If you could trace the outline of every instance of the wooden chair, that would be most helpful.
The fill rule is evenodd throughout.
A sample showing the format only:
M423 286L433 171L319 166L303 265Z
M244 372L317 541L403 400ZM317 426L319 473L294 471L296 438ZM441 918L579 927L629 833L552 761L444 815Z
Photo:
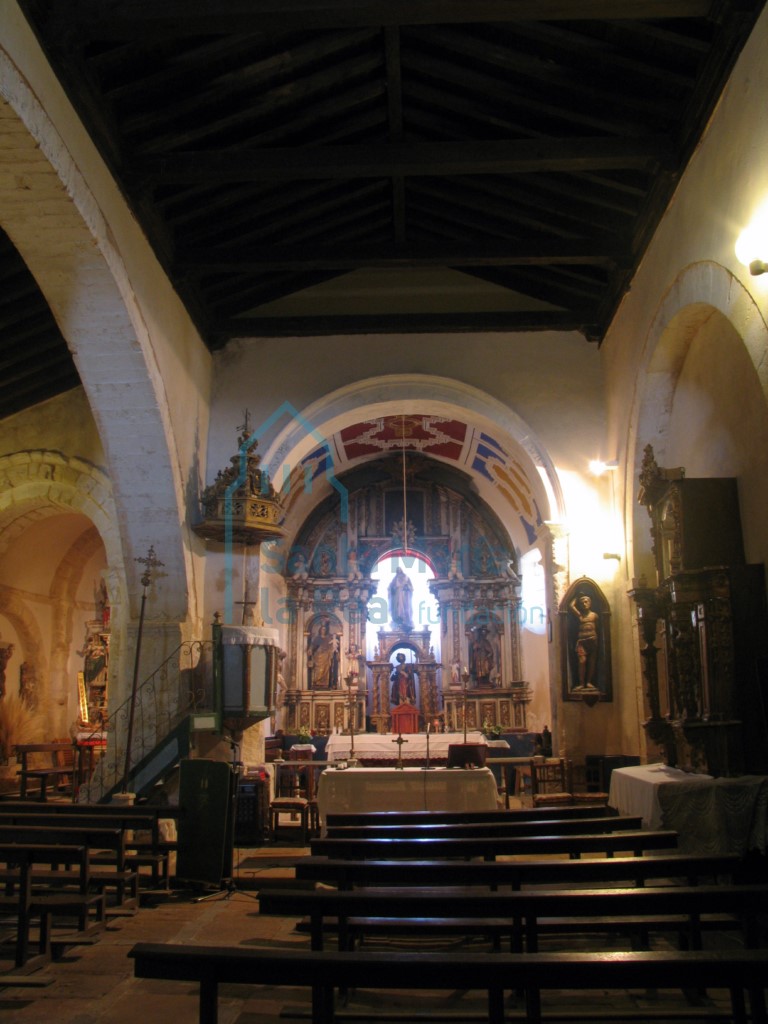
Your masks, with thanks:
M291 747L287 752L287 760L277 767L276 782L276 795L269 806L269 826L270 838L274 841L278 830L280 814L289 813L293 821L298 816L304 844L309 841L310 834L319 835L319 813L315 793L315 771L312 764L314 750L297 750Z
M533 758L530 763L531 795L533 807L553 807L573 804L573 796L571 787L569 765L565 758L550 758L540 761Z
M276 841L281 814L289 814L292 820L299 819L302 841L305 845L309 842L310 824L310 804L306 798L295 796L277 797L269 803L269 833L271 841Z
M591 781L586 765L572 765L571 770L571 790L574 804L580 805L602 807L607 805L609 793L603 791Z

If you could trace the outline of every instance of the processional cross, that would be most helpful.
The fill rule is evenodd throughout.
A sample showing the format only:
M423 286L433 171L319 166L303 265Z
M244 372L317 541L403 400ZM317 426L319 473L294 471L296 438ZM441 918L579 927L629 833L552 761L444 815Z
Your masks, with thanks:
M403 769L402 752L402 745L410 741L403 739L402 734L398 734L397 739L390 741L398 744L398 760L396 768L401 770Z

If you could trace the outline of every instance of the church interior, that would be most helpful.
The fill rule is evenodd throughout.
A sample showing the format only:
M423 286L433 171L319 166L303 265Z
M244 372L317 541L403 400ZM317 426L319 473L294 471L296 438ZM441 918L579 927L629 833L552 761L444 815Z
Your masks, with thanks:
M315 860L365 826L367 841L416 841L422 827L480 842L482 814L558 821L567 861L579 864L575 809L622 818L686 856L731 856L749 867L755 909L762 909L768 827L768 166L768 13L760 0L466 1L234 0L190 4L175 0L0 0L0 800L0 867L19 872L10 832L29 803L30 879L51 814L93 809L161 807L171 824L161 869L146 851L136 881L167 893L171 876L233 894L236 863L287 848ZM226 945L225 901L200 907L217 945ZM50 967L54 909L41 902L38 952ZM35 1019L41 995L24 992L11 1023ZM283 944L291 910L278 925L264 917L264 946ZM31 977L20 944L18 923L10 975ZM312 1020L339 1018L315 985ZM217 1002L201 992L201 1022L215 1024ZM504 1020L489 981L487 1020ZM103 891L80 913L109 914ZM750 1017L760 1021L762 992L751 986ZM538 989L522 1016L541 1020ZM129 932L141 944L141 908Z

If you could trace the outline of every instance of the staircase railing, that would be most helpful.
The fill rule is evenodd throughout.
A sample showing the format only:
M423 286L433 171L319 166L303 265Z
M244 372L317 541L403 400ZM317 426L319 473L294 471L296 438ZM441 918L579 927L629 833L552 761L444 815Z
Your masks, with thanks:
M213 641L192 640L183 642L137 689L134 707L130 758L126 750L132 696L110 713L106 726L107 746L91 778L80 787L77 799L81 802L97 803L110 793L122 790L129 791L137 768L192 711L212 709L213 705ZM97 741L105 731L101 728L82 740L84 744ZM126 762L130 765L126 779Z

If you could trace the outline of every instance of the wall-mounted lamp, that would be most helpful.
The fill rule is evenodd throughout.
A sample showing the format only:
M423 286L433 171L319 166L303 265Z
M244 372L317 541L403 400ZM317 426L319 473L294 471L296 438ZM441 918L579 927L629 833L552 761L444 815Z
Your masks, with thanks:
M768 271L768 261L763 257L768 257L768 201L757 212L752 221L738 238L735 247L736 256L740 263L749 268L750 274L756 277Z
M606 461L594 459L589 461L589 468L591 473L596 476L602 476L606 471L618 469L619 464L618 460Z

